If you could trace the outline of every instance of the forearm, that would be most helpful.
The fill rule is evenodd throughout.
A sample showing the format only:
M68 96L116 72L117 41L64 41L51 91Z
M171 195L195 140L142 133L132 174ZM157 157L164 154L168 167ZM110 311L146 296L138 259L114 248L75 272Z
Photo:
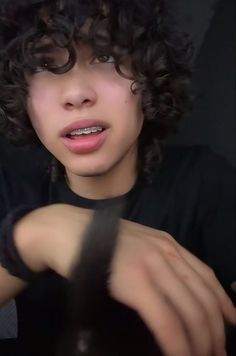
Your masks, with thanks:
M80 251L81 238L90 220L91 212L87 210L67 205L59 205L59 204L33 210L25 215L14 223L10 232L11 236L1 236L1 238L12 238L10 250L6 253L8 256L0 269L0 307L9 300L17 295L27 284L27 277L31 278L31 270L33 275L44 271L50 269L65 277L69 278L74 263L78 258ZM16 252L19 256L14 267L14 258L12 261L12 247L16 249ZM22 272L22 264L29 270L29 273ZM9 248L5 246L5 251ZM21 262L19 265L19 258Z
M15 243L21 257L25 264L34 272L42 272L47 269L51 269L64 277L68 277L75 261L79 256L82 237L89 223L91 216L91 211L64 204L57 204L34 210L25 216L15 224L14 233Z
M9 274L5 268L0 267L0 307L4 305L6 303L11 299L13 298L27 286L27 282L24 281L20 279Z

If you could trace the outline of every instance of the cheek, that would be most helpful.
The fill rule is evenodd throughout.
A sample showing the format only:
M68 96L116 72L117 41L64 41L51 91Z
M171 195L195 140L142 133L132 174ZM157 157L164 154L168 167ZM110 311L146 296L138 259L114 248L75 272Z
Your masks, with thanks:
M27 111L30 118L32 124L36 131L41 131L44 126L45 118L50 118L50 115L52 115L52 111L55 106L56 100L56 96L53 91L48 88L44 86L37 85L30 88L27 100ZM47 125L50 125L50 120L47 120Z
M105 81L101 81L99 87L98 85L97 89L100 94L100 97L107 106L107 108L111 110L115 113L116 112L127 116L128 115L142 117L141 100L140 95L134 95L131 90L132 81L122 78L120 75L116 74L115 79Z
M125 131L125 136L131 140L136 139L139 135L141 131L143 124L144 119L143 116L141 104L141 97L138 95L134 95L131 91L129 86L126 91L123 90L118 92L118 95L116 95L114 100L112 103L112 98L110 98L110 106L114 114L114 119L116 120L115 124L117 131L123 136Z
M143 125L144 118L142 110L141 100L141 96L139 95L134 95L130 90L124 101L123 110L124 116L123 116L125 121L126 118L126 123L128 119L130 129L132 126L134 131L140 133L141 130Z
M31 90L30 88L28 99L28 106L32 112L33 111L36 115L39 112L49 111L52 106L56 101L56 95L57 97L56 91L51 89L47 86L42 86L38 85L34 87L33 86Z

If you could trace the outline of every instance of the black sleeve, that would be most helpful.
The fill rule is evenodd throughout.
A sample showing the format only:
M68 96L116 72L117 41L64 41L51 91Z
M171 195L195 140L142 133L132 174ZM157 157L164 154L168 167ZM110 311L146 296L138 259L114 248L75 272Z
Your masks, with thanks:
M28 213L35 209L35 207L24 207L26 206L15 209L5 217L1 223L0 228L0 263L2 267L6 269L11 274L17 277L29 282L33 280L38 274L32 271L26 266L21 257L15 245L14 238L13 230L14 228L14 224L21 218Z

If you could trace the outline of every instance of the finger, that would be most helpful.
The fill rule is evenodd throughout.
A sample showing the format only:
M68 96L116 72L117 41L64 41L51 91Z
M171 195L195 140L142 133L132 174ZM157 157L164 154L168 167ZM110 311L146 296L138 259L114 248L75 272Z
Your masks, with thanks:
M164 355L169 356L193 356L191 350L187 336L183 326L173 307L168 303L166 299L146 276L146 277L141 280L140 276L137 286L136 300L132 307L136 310L152 333ZM140 290L145 291L145 293L140 293ZM133 290L135 293L135 288Z
M160 289L161 292L173 307L176 313L183 324L192 349L191 355L195 355L208 356L213 354L214 347L213 346L211 331L212 326L209 321L206 309L195 295L179 276L178 274L165 257L160 255L156 259L156 257L149 261L150 266L149 271L152 271L151 276L152 280L155 284L156 288ZM190 270L184 272L188 277L194 273ZM218 342L221 352L224 348L224 346ZM218 356L223 354L218 351ZM219 335L221 336L222 329L220 330ZM218 311L217 315L220 315L219 310Z
M223 355L225 351L225 335L224 322L221 308L220 307L219 301L215 293L213 293L212 289L207 286L205 282L199 274L180 256L180 258L172 258L167 261L171 264L173 269L178 275L181 281L185 283L186 287L190 290L191 294L197 298L201 306L205 311L206 318L206 322L208 323L211 334L214 355ZM196 319L201 318L201 313Z
M198 274L200 275L205 282L207 286L211 287L211 289L217 296L220 303L220 306L224 316L227 321L233 324L236 324L236 309L233 304L231 300L220 283L211 269L204 263L184 248L178 248L178 251Z

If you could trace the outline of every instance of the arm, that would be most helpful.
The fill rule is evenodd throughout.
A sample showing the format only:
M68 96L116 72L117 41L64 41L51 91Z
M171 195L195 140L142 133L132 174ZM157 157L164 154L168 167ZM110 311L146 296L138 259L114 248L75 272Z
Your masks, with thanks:
M213 271L183 248L168 234L134 223L126 221L121 221L118 241L111 267L110 292L115 299L135 310L142 318L154 336L166 355L217 355L224 355L224 320L235 324L236 318L235 309L214 275ZM17 247L25 263L33 270L38 272L50 267L63 276L69 278L74 264L79 256L82 237L91 217L91 212L83 209L61 204L38 209L27 215L15 225L15 239Z
M20 279L9 274L5 268L0 267L0 306L2 306L7 302L14 297L19 293L27 286L26 282Z
M25 215L15 223L9 235L13 234L13 241L20 258L27 269L34 274L40 273L50 268L54 270L65 278L69 277L71 269L73 268L73 261L76 261L79 252L80 242L80 237L83 233L89 222L91 215L90 211L69 206L64 207L59 205L53 205L49 207L36 209ZM0 306L2 306L24 289L28 284L26 276L24 272L22 274L22 267L21 263L16 267L20 271L16 273L9 266L9 261L5 262L5 268L0 265ZM61 214L64 217L62 226Z

